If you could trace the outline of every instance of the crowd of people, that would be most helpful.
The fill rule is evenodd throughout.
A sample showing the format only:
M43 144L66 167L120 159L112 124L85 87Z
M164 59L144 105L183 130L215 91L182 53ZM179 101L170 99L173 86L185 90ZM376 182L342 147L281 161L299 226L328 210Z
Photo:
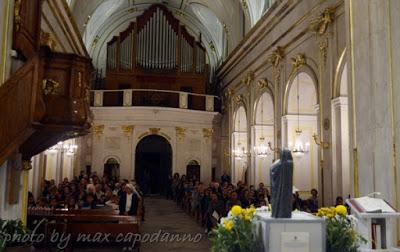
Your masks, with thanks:
M141 209L140 204L142 201L142 194L139 187L134 181L124 180L120 180L106 176L100 177L95 172L88 174L83 171L79 175L70 181L66 177L62 182L57 185L54 180L43 180L41 186L41 193L36 201L31 191L28 195L28 209L48 209L52 210L59 209L67 209L71 210L84 209L93 209L105 207L113 208L115 210L119 210L119 214L126 215L136 216L140 210L141 214L143 218L143 209Z
M176 172L172 179L170 191L173 197L167 196L168 198L172 198L182 208L189 214L193 216L195 220L209 231L215 226L220 218L226 216L233 205L239 205L244 208L250 207L252 205L256 207L268 206L270 201L270 194L268 189L263 183L259 183L257 187L253 185L247 185L240 180L235 186L231 181L230 175L224 173L219 181L213 181L207 186L195 178L189 178L184 175L181 176ZM307 199L303 200L298 191L294 192L293 197L293 210L299 210L311 213L316 213L319 207L318 200L318 192L315 188L310 191L311 196Z

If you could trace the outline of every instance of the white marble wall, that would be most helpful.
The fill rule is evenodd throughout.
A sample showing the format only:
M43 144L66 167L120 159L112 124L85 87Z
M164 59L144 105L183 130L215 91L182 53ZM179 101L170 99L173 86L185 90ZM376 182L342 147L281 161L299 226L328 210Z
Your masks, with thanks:
M115 107L113 108L101 107L92 108L94 116L94 127L99 126L104 126L102 132L93 133L88 136L91 147L87 149L90 153L83 154L82 156L91 156L92 171L96 171L99 175L103 174L104 164L108 158L112 157L116 159L120 162L120 174L121 178L133 179L135 174L135 155L136 147L142 138L148 135L155 134L159 135L167 139L172 148L172 173L177 172L181 174L185 174L187 164L192 160L196 160L201 165L201 180L205 182L210 182L213 163L220 164L219 160L213 160L213 151L216 147L213 143L219 136L208 135L209 129L215 129L215 132L219 132L219 118L218 113L169 108L141 107ZM124 126L132 126L132 132L124 132ZM180 134L176 127L184 129L184 133ZM219 158L214 154L214 159Z

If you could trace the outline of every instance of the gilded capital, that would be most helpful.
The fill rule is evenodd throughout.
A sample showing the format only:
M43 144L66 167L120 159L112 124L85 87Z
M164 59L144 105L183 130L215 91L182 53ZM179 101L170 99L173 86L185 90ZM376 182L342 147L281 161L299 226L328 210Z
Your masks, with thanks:
M122 125L121 128L123 133L128 137L130 137L131 136L135 126L133 125Z
M203 137L207 139L211 138L213 134L214 130L211 128L203 128Z
M31 161L25 160L23 160L22 163L22 170L24 171L28 171L32 169L32 165Z
M104 125L93 125L91 129L93 130L91 131L95 134L94 135L98 137L102 135L104 130Z
M176 132L176 136L177 134L178 139L182 140L185 136L186 129L182 127L177 127L175 128Z

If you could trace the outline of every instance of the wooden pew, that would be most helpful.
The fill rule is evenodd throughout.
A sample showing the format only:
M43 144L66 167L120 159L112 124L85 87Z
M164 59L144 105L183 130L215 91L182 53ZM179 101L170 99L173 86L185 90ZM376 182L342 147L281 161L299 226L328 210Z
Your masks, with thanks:
M70 234L70 241L67 248L72 252L75 247L90 246L100 246L102 247L109 246L121 248L132 247L134 251L139 251L140 243L134 235L140 235L138 222L134 216L123 216L105 211L94 209L98 211L86 210L74 210L63 213L57 210L50 214L37 214L28 216L30 224L35 220L39 222L45 220L36 231L37 234L44 234L45 240L40 244L34 244L35 246L49 248L53 248L57 246L60 240L52 240L53 233L64 234L65 237ZM35 228L33 224L31 229ZM104 242L99 242L99 239Z

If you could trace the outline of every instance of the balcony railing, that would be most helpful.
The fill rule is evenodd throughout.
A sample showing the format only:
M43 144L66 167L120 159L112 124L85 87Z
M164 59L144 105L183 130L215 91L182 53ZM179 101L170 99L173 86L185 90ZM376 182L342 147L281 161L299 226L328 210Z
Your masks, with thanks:
M220 110L220 98L216 96L177 91L150 89L126 89L122 90L91 90L91 107L117 107L146 106L169 107L174 108L198 110L213 112L216 112Z

